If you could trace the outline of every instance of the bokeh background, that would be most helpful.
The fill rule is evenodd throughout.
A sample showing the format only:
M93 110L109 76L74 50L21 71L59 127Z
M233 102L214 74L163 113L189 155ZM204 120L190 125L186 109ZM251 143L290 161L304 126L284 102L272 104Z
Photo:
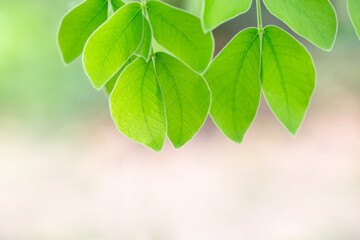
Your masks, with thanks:
M360 43L348 17L345 0L333 0L339 19L339 32L333 52L325 52L315 47L302 38L295 35L312 53L317 69L317 88L304 123L296 137L291 137L272 114L263 99L257 117L242 144L238 145L225 138L209 119L199 134L181 150L175 151L168 141L162 153L156 153L127 139L117 131L110 117L106 95L93 89L83 70L80 59L67 68L62 63L56 43L56 34L61 16L80 1L71 0L0 0L0 240L7 240L214 240L360 240ZM237 32L247 27L256 25L255 3L249 11L215 30L216 49L220 50ZM170 2L198 14L199 10L197 0ZM277 24L291 32L284 24L272 16L263 7L264 25Z

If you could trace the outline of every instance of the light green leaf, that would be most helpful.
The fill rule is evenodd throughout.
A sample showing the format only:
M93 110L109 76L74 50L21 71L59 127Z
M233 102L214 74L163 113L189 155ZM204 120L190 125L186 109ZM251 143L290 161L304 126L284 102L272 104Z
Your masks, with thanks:
M139 2L140 3L144 0L121 0L126 3L124 4L127 4L133 2ZM145 0L145 1L146 1L147 0Z
M120 0L111 0L111 5L114 12L115 12L123 6L126 4L122 1Z
M195 16L176 8L170 6L161 2L155 1L148 1L146 4L149 18L153 31L154 36L157 42L164 47L170 52L183 61L196 71L201 73L205 70L212 58L214 42L211 33L204 34L202 30L200 19Z
M204 7L203 16L203 22L205 30L209 31L215 28L221 24L243 13L249 9L251 5L252 0L240 0L242 1L236 0L203 0Z
M348 8L351 19L357 33L360 40L360 0L348 0Z
M79 56L80 56L83 51L86 42L90 36L101 24L105 22L108 16L108 2L105 0L86 0L68 12L64 17L61 22L60 28L58 34L58 42L63 59L65 63L69 64Z
M283 21L293 30L317 46L325 50L331 50L335 40L337 32L337 17L334 8L328 0L263 0L270 12Z
M254 119L259 105L261 93L260 80L260 39L258 29L254 28L248 28L237 35L222 51L213 61L204 76L209 85L212 92L212 104L210 112L213 119L216 124L222 131L225 135L237 143L241 143L246 132L250 126Z
M128 65L134 61L134 60L138 58L135 56L131 56L121 68L105 85L105 90L108 95L110 95L120 75Z
M156 71L163 94L166 110L168 126L168 136L175 148L179 148L192 139L203 125L207 117L210 105L210 92L204 78L189 68L179 60L165 53L158 52L155 56L155 61Z
M120 9L91 36L86 44L83 57L83 63L86 72L96 89L101 89L108 80L110 80L121 67L138 49L141 43L143 31L143 18L140 3L129 3Z
M110 107L112 116L119 130L128 137L133 140L151 148L156 151L160 151L163 147L166 136L166 118L164 105L161 90L156 77L153 62L152 60L147 63L143 58L138 58L126 68L120 76L110 97Z
M154 53L159 52L164 52L170 54L171 54L170 52L158 43L157 42L154 38L152 41L152 46Z
M137 55L142 57L146 60L148 61L150 57L151 53L152 37L152 33L150 25L148 20L145 17L143 18L144 22L144 27L143 31L144 31L143 35L143 39L139 49L138 49L136 53Z
M265 97L270 107L279 120L284 124L291 134L295 135L302 122L315 87L315 70L312 59L307 50L290 35L284 31L274 26L265 27L262 41L261 82Z
M201 18L202 12L202 10L203 0L185 0L183 4L184 9L188 11L196 16Z

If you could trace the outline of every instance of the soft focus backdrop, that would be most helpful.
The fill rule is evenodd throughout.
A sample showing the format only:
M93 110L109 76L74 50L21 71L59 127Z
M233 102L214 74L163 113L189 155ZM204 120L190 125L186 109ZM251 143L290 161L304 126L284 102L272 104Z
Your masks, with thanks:
M93 89L83 70L80 59L68 67L63 66L56 44L56 34L61 16L79 2L72 0L0 0L0 240L240 240L360 240L360 43L350 22L344 0L333 0L339 19L339 32L334 49L330 53L319 50L302 38L296 37L312 52L317 70L317 88L304 123L296 137L291 137L272 114L263 100L258 115L243 143L238 145L225 138L210 120L196 137L181 150L175 151L168 141L162 153L156 153L127 139L116 130L109 113L106 95ZM254 4L249 12L223 25L214 32L218 51L238 32L245 27L257 25ZM171 2L195 12L199 12L197 0ZM288 29L264 9L264 25L277 24Z

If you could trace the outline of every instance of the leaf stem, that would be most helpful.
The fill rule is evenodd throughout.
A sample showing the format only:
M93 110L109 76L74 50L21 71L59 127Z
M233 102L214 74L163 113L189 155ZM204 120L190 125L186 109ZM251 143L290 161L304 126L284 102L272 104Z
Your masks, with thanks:
M258 21L258 28L261 33L263 31L262 24L261 8L260 0L256 0L257 13Z
M144 17L148 19L148 14L146 6L146 0L141 0L143 8L143 11ZM152 59L155 55L154 49L152 43L151 45L151 53L150 55ZM152 37L153 39L153 36ZM153 40L152 41L153 43Z

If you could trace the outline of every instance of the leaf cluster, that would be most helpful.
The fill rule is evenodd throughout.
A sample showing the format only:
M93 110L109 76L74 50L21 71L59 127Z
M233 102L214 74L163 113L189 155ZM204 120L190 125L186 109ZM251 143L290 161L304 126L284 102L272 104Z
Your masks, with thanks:
M69 64L82 54L82 59L85 71L95 88L99 90L104 88L109 95L111 114L117 127L124 135L157 151L162 149L167 136L175 148L180 148L194 137L203 125L209 112L214 121L224 134L235 142L241 143L257 112L262 92L275 115L291 134L295 135L304 117L315 87L315 68L310 54L297 40L283 30L275 26L262 27L260 0L255 0L258 11L258 28L248 28L237 34L213 60L214 42L211 31L223 23L245 12L250 8L252 0L203 0L203 9L201 19L187 12L156 0L124 2L120 0L85 0L66 14L62 20L58 36L58 41L64 62ZM328 0L305 1L301 0L262 0L269 11L284 22L295 32L320 48L328 51L332 49L337 33L337 18L334 8ZM360 35L360 0L348 0L349 12L358 33Z

